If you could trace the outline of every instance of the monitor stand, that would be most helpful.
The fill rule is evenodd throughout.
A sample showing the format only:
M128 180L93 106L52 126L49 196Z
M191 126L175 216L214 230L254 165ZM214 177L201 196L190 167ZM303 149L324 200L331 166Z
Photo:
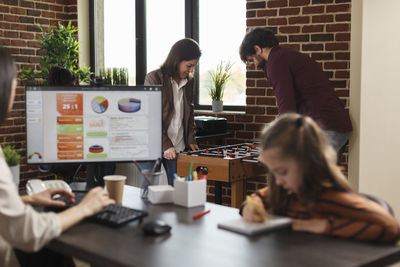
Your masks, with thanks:
M103 178L104 174L104 164L100 163L92 163L86 165L86 186L87 190L89 190L94 187L99 186L104 187L104 182Z

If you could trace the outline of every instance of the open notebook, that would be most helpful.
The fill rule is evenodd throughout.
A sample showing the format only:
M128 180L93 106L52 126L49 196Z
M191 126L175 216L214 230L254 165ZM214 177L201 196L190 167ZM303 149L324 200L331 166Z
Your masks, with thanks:
M291 218L273 215L268 215L269 221L261 223L246 222L243 218L234 219L218 223L218 228L219 228L250 236L259 234L279 229L286 228L291 226Z

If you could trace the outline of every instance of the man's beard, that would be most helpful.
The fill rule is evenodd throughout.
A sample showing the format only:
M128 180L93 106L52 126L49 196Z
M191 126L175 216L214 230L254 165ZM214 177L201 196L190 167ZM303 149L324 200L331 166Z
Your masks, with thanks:
M256 55L257 59L259 62L260 63L256 66L259 68L264 70L266 64L266 60L264 59L260 56Z

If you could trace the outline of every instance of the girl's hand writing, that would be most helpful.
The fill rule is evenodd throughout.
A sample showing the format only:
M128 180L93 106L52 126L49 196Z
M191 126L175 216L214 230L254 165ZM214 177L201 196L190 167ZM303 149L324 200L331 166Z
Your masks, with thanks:
M251 222L264 222L264 218L267 216L267 212L265 211L264 206L261 200L257 197L252 197L252 199L254 203L250 203L250 202L246 200L242 212L244 220ZM255 206L256 205L260 208L256 208Z

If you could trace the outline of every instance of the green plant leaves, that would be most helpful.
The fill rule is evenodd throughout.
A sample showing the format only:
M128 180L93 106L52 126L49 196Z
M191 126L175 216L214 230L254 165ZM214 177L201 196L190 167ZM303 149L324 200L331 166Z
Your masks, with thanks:
M21 155L16 151L14 146L10 145L5 145L2 149L6 161L9 167L18 165L21 157Z
M214 71L209 71L210 77L211 75L212 85L209 89L209 94L213 101L219 101L223 99L224 91L225 86L228 80L231 76L231 69L233 65L232 63L228 62L227 62L225 66L224 61L221 61L217 66L216 70Z
M90 72L90 68L85 66L81 68L79 65L79 43L76 34L78 29L73 26L70 21L67 26L59 23L57 27L49 27L48 29L44 29L40 26L38 26L42 34L43 38L38 40L40 47L39 52L42 56L40 59L39 64L40 70L36 72L31 68L27 69L21 68L21 74L20 78L24 84L32 84L39 83L48 84L49 72L52 67L59 66L66 68L76 73L80 81L84 83L89 83L92 72Z

